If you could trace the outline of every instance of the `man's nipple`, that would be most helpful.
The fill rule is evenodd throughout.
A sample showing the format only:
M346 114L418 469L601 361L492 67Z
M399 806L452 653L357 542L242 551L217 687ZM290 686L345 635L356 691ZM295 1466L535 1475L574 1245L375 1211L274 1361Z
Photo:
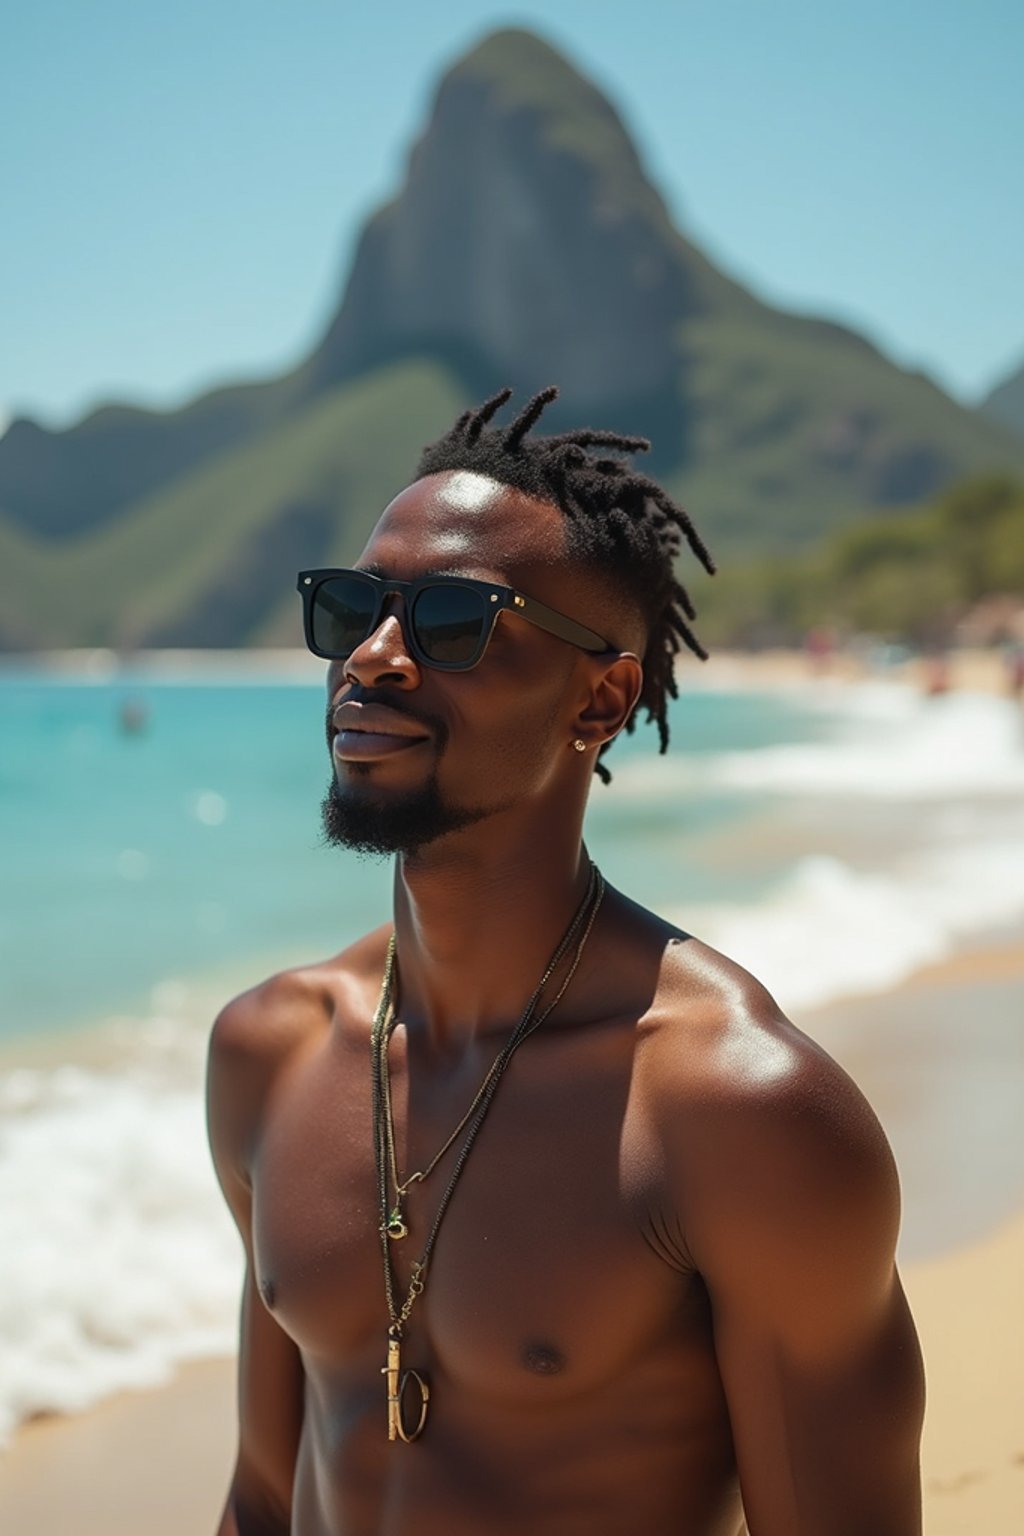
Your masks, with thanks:
M560 1375L566 1368L566 1359L562 1352L556 1347L548 1343L540 1342L531 1342L524 1346L521 1353L521 1360L526 1369L538 1375Z

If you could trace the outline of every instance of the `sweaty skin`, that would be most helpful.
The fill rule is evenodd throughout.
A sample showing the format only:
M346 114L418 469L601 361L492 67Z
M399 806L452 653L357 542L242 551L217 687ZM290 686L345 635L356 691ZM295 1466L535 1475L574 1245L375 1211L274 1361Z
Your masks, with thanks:
M916 1536L921 1531L917 1456L923 1393L919 1348L893 1262L899 1194L890 1152L872 1111L840 1067L789 1022L755 979L702 943L609 889L570 991L509 1067L444 1218L427 1281L402 1344L402 1363L430 1377L430 1416L421 1440L388 1443L384 1375L387 1333L371 1124L370 1027L380 988L390 924L325 962L276 976L226 1006L213 1028L208 1113L215 1166L247 1250L240 1365L240 1444L219 1536L736 1536L745 1515L751 1536ZM622 650L594 658L506 613L479 667L450 675L417 666L404 640L400 602L352 657L328 667L328 700L401 712L409 743L333 744L338 788L377 805L400 801L433 774L445 800L478 813L471 824L396 862L394 927L402 982L390 1058L399 1168L423 1168L455 1127L532 991L587 885L580 831L596 750L622 727L640 686L637 622L609 589L566 562L562 513L482 477L445 474L415 482L387 508L360 562L400 579L454 572L513 585L612 639ZM405 1202L411 1234L392 1249L403 1295L457 1154L454 1148Z

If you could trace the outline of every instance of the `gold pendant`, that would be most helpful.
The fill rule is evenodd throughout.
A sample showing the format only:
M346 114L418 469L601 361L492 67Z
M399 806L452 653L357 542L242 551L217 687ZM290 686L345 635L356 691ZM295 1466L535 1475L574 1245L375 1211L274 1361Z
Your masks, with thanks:
M409 1229L403 1218L400 1205L396 1205L390 1214L384 1228L389 1238L393 1240L399 1240L405 1238L408 1234Z
M388 1342L387 1365L380 1371L387 1377L388 1441L399 1439L408 1444L416 1440L422 1432L426 1421L430 1392L428 1383L421 1374L413 1369L402 1372L400 1354L401 1344L399 1338L391 1334ZM402 1416L402 1400L410 1378L414 1380L420 1392L420 1413L415 1428L407 1431Z

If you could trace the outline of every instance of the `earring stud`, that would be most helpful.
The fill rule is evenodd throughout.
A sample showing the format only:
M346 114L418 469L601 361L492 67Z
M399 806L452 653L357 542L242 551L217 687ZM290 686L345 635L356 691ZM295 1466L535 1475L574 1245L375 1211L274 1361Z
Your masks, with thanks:
M586 744L582 739L576 738L572 744L574 749L578 752L584 752L586 749Z

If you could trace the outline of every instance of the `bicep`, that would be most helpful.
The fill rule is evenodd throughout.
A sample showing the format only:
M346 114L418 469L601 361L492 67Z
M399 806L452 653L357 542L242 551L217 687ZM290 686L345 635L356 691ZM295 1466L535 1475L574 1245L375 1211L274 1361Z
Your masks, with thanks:
M691 1193L689 1236L711 1300L715 1347L730 1417L750 1536L915 1536L920 1530L918 1446L923 1405L922 1371L916 1337L893 1261L900 1206L895 1171L882 1132L853 1085L831 1078L827 1095L807 1094L800 1085L772 1104L747 1104L735 1124L727 1124L706 1156L717 1156L713 1171Z
M876 1536L916 1536L920 1529L918 1453L922 1399L921 1365L916 1336L903 1293L894 1271L886 1297L854 1328L839 1322L832 1331L817 1322L813 1349L807 1350L801 1327L793 1327L786 1316L772 1318L744 1305L742 1298L712 1293L715 1347L730 1416L749 1536L860 1536L869 1529Z

